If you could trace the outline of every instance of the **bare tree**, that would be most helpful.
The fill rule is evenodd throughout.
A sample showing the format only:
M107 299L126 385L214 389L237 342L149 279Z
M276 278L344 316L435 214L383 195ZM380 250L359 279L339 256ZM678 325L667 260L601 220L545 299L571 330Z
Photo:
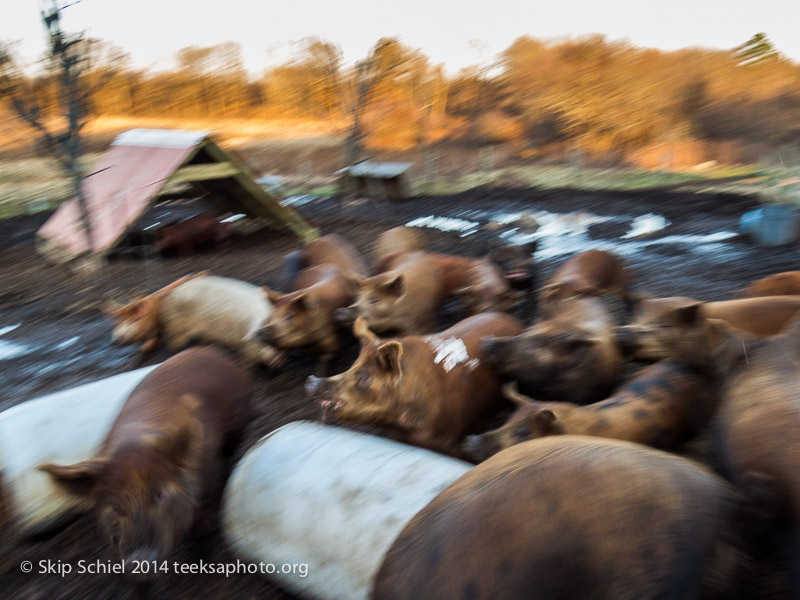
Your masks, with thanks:
M55 131L48 126L42 102L33 89L27 85L19 69L12 67L13 60L8 52L0 52L0 66L4 66L1 85L10 96L12 107L23 121L38 132L41 146L47 149L69 176L79 207L81 225L86 235L90 256L94 254L95 244L83 186L84 170L81 161L84 148L81 132L88 121L92 94L104 85L115 72L107 67L102 76L90 83L86 73L91 69L94 43L82 34L67 34L62 27L61 20L63 11L80 1L49 0L49 5L40 13L48 36L47 65L60 90L59 96L62 104L66 125L61 131Z

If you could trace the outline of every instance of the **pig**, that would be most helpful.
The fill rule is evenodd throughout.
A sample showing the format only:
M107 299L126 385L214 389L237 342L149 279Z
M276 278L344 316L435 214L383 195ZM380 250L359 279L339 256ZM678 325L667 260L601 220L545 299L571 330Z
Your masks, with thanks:
M543 309L550 307L559 300L578 295L597 296L614 291L629 309L631 305L631 298L628 290L630 275L622 260L612 253L602 250L589 250L575 255L562 264L540 292L539 302Z
M745 504L731 485L699 464L667 453L628 442L583 436L565 435L528 441L504 450L470 470L443 491L409 521L388 550L378 570L370 596L376 600L435 598L442 600L485 599L590 600L625 599L747 598L746 560L739 516Z
M274 348L250 337L250 333L264 322L273 310L260 287L234 279L212 276L204 272L182 278L146 297L123 306L110 315L116 322L111 339L115 344L125 345L142 342L140 358L157 348L163 339L170 352L176 352L193 342L216 343L235 350L252 363L260 363L275 367L283 362L283 355Z
M706 318L704 304L696 303L673 310L675 317L681 319L683 330L681 352L686 352L685 346L692 343L696 360L705 359L720 388L720 404L712 426L717 461L723 473L740 488L756 506L759 513L771 520L770 526L760 528L763 534L773 534L765 543L771 548L777 545L783 553L791 577L792 599L800 596L800 440L800 318L795 318L776 336L748 339L725 322ZM667 349L676 353L676 342Z
M455 295L460 299L468 314L474 315L482 312L501 311L508 311L520 297L522 293L512 290L501 269L488 257L471 259L466 279L465 285L455 291Z
M800 271L789 271L771 275L751 283L740 293L740 298L751 298L769 296L777 296L800 295Z
M535 240L522 244L511 244L491 237L487 244L486 256L500 268L512 289L527 291L536 287L535 261L533 257L538 245Z
M324 417L328 411L341 421L394 428L402 441L456 456L460 455L460 443L465 435L475 430L481 420L503 406L499 381L483 363L478 347L479 339L490 334L505 336L518 334L524 329L521 321L502 313L483 313L465 319L441 333L425 336L410 336L382 341L370 330L365 319L359 317L354 324L354 333L361 345L359 357L349 371L326 379L310 377L305 387L310 397L321 402Z
M267 299L274 309L257 333L259 339L272 346L282 349L294 348L304 346L312 346L321 357L323 371L327 370L329 363L340 347L340 337L337 325L333 318L336 309L349 305L354 300L354 292L348 280L336 264L322 264L302 270L293 283L291 293L283 294L263 287Z
M131 393L94 457L72 465L40 464L38 469L49 474L55 483L67 493L79 497L96 510L101 527L120 558L133 568L134 561L161 561L167 559L179 543L202 528L205 506L218 498L224 484L226 453L230 454L249 420L249 404L252 393L252 382L245 371L220 351L210 347L196 347L174 356L148 374Z
M358 251L343 237L337 234L327 234L308 243L300 250L288 254L284 259L284 274L288 288L303 269L324 264L334 264L343 272L353 278L362 278L367 276L368 272L366 264Z
M465 453L475 460L482 461L499 451L526 440L552 435L569 434L588 435L629 441L664 449L671 449L706 425L715 407L715 395L703 376L677 360L665 360L644 368L630 381L605 400L585 406L564 402L537 402L518 393L515 383L505 384L503 394L517 406L516 411L502 427L481 435L468 436L464 446Z
M687 297L653 298L643 298L637 302L633 320L630 324L616 329L615 337L623 351L637 360L660 360L671 356L669 349L672 337L680 334L674 329L681 324L674 319L680 315L680 309L697 304L704 317L723 321L746 337L775 335L795 317L800 309L800 296L771 296L766 297L702 303Z
M430 254L421 252L402 252L390 256L386 263L388 270L366 279L353 281L358 287L356 301L350 306L336 311L335 319L344 326L352 324L357 317L363 317L371 330L377 333L393 332L401 336L433 332L438 308L447 296L447 288L458 289L466 281L456 274L448 277L441 271L442 263L434 259Z
M605 398L616 383L622 366L622 358L613 337L612 316L599 300L589 297L571 297L559 302L553 307L551 316L541 319L520 335L505 337L488 337L482 341L481 348L484 359L499 376L517 381L522 391L527 394L548 399L584 404Z
M230 224L220 222L213 214L203 213L189 218L183 221L167 224L158 229L156 233L156 249L163 255L173 251L181 256L192 253L198 245L209 244L217 247L230 240L231 234Z
M423 232L418 228L412 227L400 226L388 230L382 233L377 239L373 253L373 265L377 266L388 255L403 251L423 251L427 250L427 244Z

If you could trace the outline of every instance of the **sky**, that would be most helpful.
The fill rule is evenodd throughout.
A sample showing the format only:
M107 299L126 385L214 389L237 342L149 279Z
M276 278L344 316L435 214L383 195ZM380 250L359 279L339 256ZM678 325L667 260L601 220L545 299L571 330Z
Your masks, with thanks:
M753 34L764 31L779 51L796 62L800 62L800 35L796 32L800 16L800 0L672 0L657 3L638 0L523 0L406 0L397 3L378 0L290 0L286 1L232 0L201 2L194 0L82 0L65 11L64 29L111 41L130 53L136 68L171 69L175 52L190 45L208 46L231 40L241 43L246 68L254 75L289 58L301 39L315 35L340 46L348 65L364 57L380 37L397 37L408 46L422 50L435 64L444 63L449 74L471 64L489 64L518 37L524 35L546 39L600 33L612 40L626 40L635 45L669 50L693 46L730 49L748 40ZM17 42L15 49L26 61L34 62L44 49L44 31L39 14L42 0L0 0L3 17L0 21L0 41Z

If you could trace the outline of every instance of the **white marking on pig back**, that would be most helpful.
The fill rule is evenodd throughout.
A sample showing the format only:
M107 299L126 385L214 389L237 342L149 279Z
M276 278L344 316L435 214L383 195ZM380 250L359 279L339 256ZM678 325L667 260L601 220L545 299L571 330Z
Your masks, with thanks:
M451 336L445 339L435 336L427 336L426 341L436 353L434 360L434 364L441 364L447 373L457 366L465 363L465 366L471 370L477 367L479 363L477 358L470 359L467 349L462 339Z

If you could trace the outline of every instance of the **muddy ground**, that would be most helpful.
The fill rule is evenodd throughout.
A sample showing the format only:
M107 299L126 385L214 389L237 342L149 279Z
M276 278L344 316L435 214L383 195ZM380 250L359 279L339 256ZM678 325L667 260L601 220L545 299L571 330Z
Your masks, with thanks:
M545 277L572 252L596 246L619 251L635 271L634 288L657 295L685 295L704 300L728 299L748 281L778 271L795 269L800 262L800 250L795 246L772 249L757 248L735 234L739 215L758 204L754 197L684 192L642 194L561 190L482 188L453 196L416 198L401 204L367 201L345 204L337 199L317 199L297 206L301 212L325 233L338 232L352 241L362 252L369 255L376 236L384 229L429 216L450 217L481 224L499 215L500 220L513 220L508 214L524 210L573 215L553 222L552 228L573 228L573 235L550 235L540 243L541 277ZM109 263L99 276L85 280L68 275L63 268L46 264L35 253L32 235L47 215L36 215L0 221L0 333L0 400L2 410L34 397L129 370L135 351L132 347L113 347L110 342L111 324L100 311L110 299L124 301L158 288L187 273L209 268L214 273L282 289L281 258L299 245L290 233L262 230L219 251L200 253L191 257L141 261L119 260ZM86 516L49 539L12 548L0 531L2 597L26 599L126 599L136 597L129 583L114 575L24 575L18 570L21 560L71 562L110 558L91 516ZM318 409L304 398L303 383L315 366L302 352L295 352L281 372L257 371L256 415L239 455L269 431L295 419L318 419ZM270 582L255 576L170 575L157 580L152 597L177 599L292 598ZM477 256L483 248L484 235L480 230L468 235L428 228L431 245L436 250ZM672 224L646 239L621 240L634 218L653 213L664 217ZM214 549L207 562L230 562L235 560L221 540L215 524L209 532ZM336 372L348 368L358 352L352 339L335 364ZM446 305L439 319L442 328L460 319L457 306ZM193 547L186 544L172 560L193 563ZM766 584L763 597L781 597L782 585ZM576 234L596 216L611 217ZM145 364L152 364L168 357L162 350ZM472 232L478 226L449 221Z

